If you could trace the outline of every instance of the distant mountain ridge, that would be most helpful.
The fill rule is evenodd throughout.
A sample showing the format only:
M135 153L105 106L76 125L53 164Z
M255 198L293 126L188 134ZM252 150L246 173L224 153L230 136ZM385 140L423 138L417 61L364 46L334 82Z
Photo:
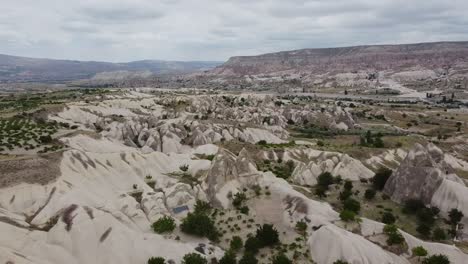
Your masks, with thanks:
M391 45L374 45L334 48L303 49L301 50L285 51L254 56L242 56L232 57L225 63L212 70L212 74L233 75L249 75L264 74L289 71L292 72L306 72L315 74L356 72L362 70L377 71L390 70L397 71L414 67L418 67L426 69L446 68L451 68L468 62L468 42L435 42L433 43L403 44Z
M93 61L59 60L49 59L33 58L5 55L0 54L0 83L17 82L56 82L77 80L90 78L99 73L118 71L128 71L132 72L143 71L148 71L155 74L164 74L193 72L210 69L221 64L221 62L209 61L176 61L146 60L136 61L125 63L116 63Z

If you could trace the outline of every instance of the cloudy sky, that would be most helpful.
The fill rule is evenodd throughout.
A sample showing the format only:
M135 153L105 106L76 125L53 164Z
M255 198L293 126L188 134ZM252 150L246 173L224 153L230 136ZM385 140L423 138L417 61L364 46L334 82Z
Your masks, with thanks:
M365 44L402 43L451 40L468 40L468 0L462 0L182 0L0 0L0 53L25 56L86 60L127 61L146 59L187 60L224 60L235 55L252 55L276 51L306 48L345 46Z

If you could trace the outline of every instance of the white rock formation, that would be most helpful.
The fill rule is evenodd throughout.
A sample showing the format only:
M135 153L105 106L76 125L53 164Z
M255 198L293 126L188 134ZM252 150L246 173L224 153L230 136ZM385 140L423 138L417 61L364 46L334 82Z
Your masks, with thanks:
M284 155L284 159L286 160L290 159L295 160L297 164L293 173L292 178L295 183L302 185L315 185L317 182L317 177L324 172L329 172L333 175L336 176L340 175L343 179L348 179L354 181L361 179L368 179L374 176L374 173L366 167L358 160L352 158L346 154L331 152L326 152L310 149L296 150L287 151Z

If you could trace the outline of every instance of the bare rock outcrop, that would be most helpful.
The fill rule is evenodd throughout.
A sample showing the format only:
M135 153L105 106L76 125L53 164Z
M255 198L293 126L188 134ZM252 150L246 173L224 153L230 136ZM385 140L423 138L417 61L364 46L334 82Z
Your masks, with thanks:
M229 192L235 192L237 188L238 188L244 184L254 184L260 175L255 165L252 161L246 149L241 150L238 156L229 151L224 149L220 149L209 170L204 181L207 198L212 202L218 205L227 206L227 196Z
M430 144L425 147L417 143L414 148L409 151L406 157L401 163L397 170L394 172L385 185L384 192L391 196L392 200L399 202L403 202L409 199L420 199L428 205L431 201L432 197L442 182L453 170L444 160L444 153L434 145Z

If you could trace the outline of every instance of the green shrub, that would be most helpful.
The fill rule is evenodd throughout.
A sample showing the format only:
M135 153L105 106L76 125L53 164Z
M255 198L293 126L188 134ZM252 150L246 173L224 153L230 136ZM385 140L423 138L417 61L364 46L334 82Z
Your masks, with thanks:
M248 215L249 213L249 207L245 206L243 206L239 209L242 214Z
M236 254L230 251L226 251L222 258L219 260L219 264L237 264Z
M183 165L179 167L180 170L184 172L187 172L189 168L189 166L187 165Z
M447 235L445 231L442 228L438 227L440 228L435 228L433 232L433 239L437 241L442 241L447 239Z
M206 237L210 239L215 241L219 237L219 233L214 225L214 223L210 218L210 217L204 214L198 213L189 213L186 218L184 218L180 227L181 227L182 232L193 235L201 237Z
M343 206L344 210L348 210L357 213L355 214L359 213L361 207L360 202L352 198L348 198L344 201Z
M441 255L433 255L425 259L422 263L425 264L449 264L451 263L448 258L447 256L443 255L439 254Z
M325 191L328 190L329 186L330 185L334 183L334 179L331 173L327 172L324 172L320 174L317 179L317 184L319 187L323 187Z
M351 190L343 190L343 191L339 193L339 199L342 201L344 201L351 197L352 195L353 194Z
M340 214L340 219L346 222L354 221L356 217L356 216L355 212L347 210L343 210Z
M317 196L322 198L325 197L326 197L326 191L327 191L325 187L321 186L317 186L315 190L315 195L317 195Z
M432 226L435 222L435 216L433 210L432 210L429 208L423 207L425 208L421 208L416 214L420 223L423 223L429 225L427 226Z
M396 219L394 215L393 214L389 212L385 212L382 216L382 223L388 224L392 224L395 223Z
M233 199L232 202L233 206L236 208L240 208L244 202L245 200L246 202L247 198L244 192L239 192L235 194Z
M194 208L194 212L197 213L207 213L212 209L211 205L207 202L201 200L197 200Z
M175 229L176 225L174 219L168 216L163 216L163 217L159 219L155 222L152 225L152 227L153 231L159 234L168 232L172 232Z
M261 247L276 245L279 241L279 236L278 232L274 227L273 225L267 224L262 224L264 225L257 229L256 233L256 237L260 242Z
M351 191L353 188L353 184L351 180L345 180L345 182L344 187L343 185L344 190Z
M373 189L366 189L364 196L366 200L371 200L375 197L376 193L377 192Z
M412 250L412 254L415 256L419 257L423 257L427 256L428 252L427 251L424 247L420 246L416 247L415 246Z
M405 241L404 237L402 235L398 230L398 229L395 225L391 225L387 224L384 228L384 232L387 236L387 244L390 245L402 245Z
M230 242L230 250L234 252L239 252L240 250L243 246L243 242L241 237L237 236L233 236Z
M241 259L240 258L239 264L257 264L258 262L258 261L253 253L249 251L246 251Z
M416 230L419 234L425 238L429 238L431 234L431 226L425 223L420 223L416 229Z
M306 222L301 220L302 221L298 221L295 226L296 231L300 234L304 235L306 233L307 229L308 226Z
M208 264L207 260L203 257L200 255L196 253L190 253L183 256L182 264Z
M451 224L454 225L458 224L464 216L462 212L454 208L449 213L449 219Z
M147 264L164 264L166 263L164 258L160 257L151 257L150 259L149 257Z
M276 255L273 259L272 264L290 264L294 263L285 255L283 254L280 254Z
M333 264L348 264L348 262L346 261L340 260L336 260L338 261L333 262Z
M39 141L44 144L48 144L52 142L52 137L49 135L45 135L47 136L41 136L39 137Z
M248 237L244 245L245 251L247 252L251 252L254 254L258 253L258 252L261 247L261 242L255 237Z

